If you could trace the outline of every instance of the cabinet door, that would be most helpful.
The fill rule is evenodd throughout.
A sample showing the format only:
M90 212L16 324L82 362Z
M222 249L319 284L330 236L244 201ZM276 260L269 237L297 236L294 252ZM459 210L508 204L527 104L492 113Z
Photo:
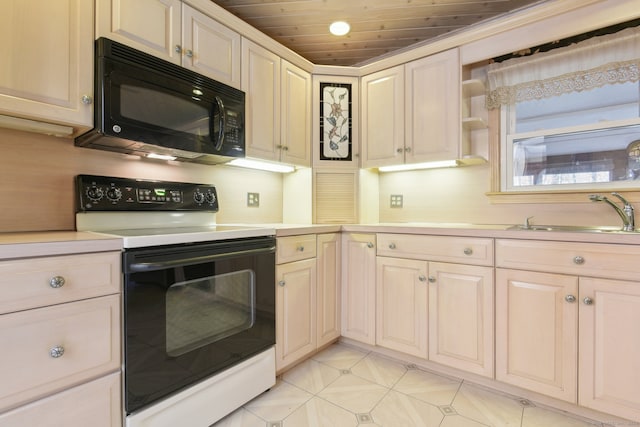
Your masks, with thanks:
M430 262L429 267L429 359L456 368L493 378L494 366L493 338L494 334L494 301L493 268Z
M25 117L41 121L63 124L76 125L86 128L93 127L93 105L82 103L83 96L93 97L93 2L84 0L70 0L63 2L52 2L33 0L4 0L0 17L0 55L2 63L0 67L0 114Z
M573 276L504 269L497 268L496 273L496 379L514 385L573 403L577 401L577 366L578 306L576 302L578 286L578 278Z
M404 160L404 140L405 136L404 129L404 93L405 87L403 66L399 66L362 77L361 103L362 107L362 139L363 143L362 150L362 167L367 168L387 165L402 164Z
M423 358L427 359L427 313L428 305L427 262L414 260L382 257L377 257L376 286L376 344L385 347Z
M280 137L280 58L271 52L248 40L242 38L242 90L246 92L246 156L267 160L278 161L280 157L281 146Z
M580 323L579 350L579 404L597 410L633 420L640 420L640 336L638 329L640 322L640 282L630 282L588 278L580 278L579 319Z
M375 234L343 234L342 240L343 264L344 268L342 272L342 299L341 318L342 336L373 345L375 344L375 283L376 265Z
M406 119L405 156L406 163L411 163L457 159L460 155L460 69L458 48L447 51L405 64L406 80L406 94L405 115Z
M310 167L311 161L311 74L283 60L281 64L281 88L282 92L281 101L281 141L282 149L281 162Z
M96 0L96 37L106 37L176 64L180 64L182 55L181 32L181 0Z
M183 23L182 28L182 35L184 54L183 66L194 71L235 87L240 87L240 35L211 18L183 3L182 10Z
M317 257L316 261L317 269L316 295L317 305L317 346L320 347L340 337L340 298L341 250L340 233L333 233L331 234L319 234L317 237Z
M291 263L276 265L276 369L279 371L315 350L316 345L316 258Z

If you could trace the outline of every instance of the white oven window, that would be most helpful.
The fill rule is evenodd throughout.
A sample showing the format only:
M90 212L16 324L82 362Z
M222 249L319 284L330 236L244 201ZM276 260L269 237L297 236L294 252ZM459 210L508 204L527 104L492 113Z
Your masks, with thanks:
M205 346L240 332L251 328L255 321L255 272L247 269L209 277L175 283L168 288L166 295L166 351L169 356L176 357L198 348Z

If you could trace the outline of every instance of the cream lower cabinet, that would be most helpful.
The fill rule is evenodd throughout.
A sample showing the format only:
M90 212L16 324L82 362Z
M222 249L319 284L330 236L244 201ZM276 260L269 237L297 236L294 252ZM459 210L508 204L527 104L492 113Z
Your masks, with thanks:
M341 301L342 307L341 324L342 336L368 344L374 345L376 341L376 255L376 234L342 233L342 280Z
M634 421L640 421L640 348L640 335L636 332L640 316L640 265L636 262L640 254L640 247L628 245L598 244L501 239L496 241L496 341L496 379L521 387Z
M311 354L321 347L337 339L340 331L339 307L340 243L338 234L321 234L283 237L278 239L276 275L276 370L280 372Z
M0 17L0 56L3 60L0 69L0 115L9 115L13 118L0 117L0 125L64 136L70 136L93 126L93 2L84 0L51 1L23 0L4 0ZM41 126L37 123L22 121L18 118L23 118L66 126Z

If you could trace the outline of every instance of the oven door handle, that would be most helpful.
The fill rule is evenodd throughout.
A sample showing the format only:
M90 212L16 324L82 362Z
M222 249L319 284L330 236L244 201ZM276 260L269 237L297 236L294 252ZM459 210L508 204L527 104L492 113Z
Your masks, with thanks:
M271 253L275 252L275 246L272 247L238 251L234 252L227 252L219 254L214 254L188 258L183 258L172 260L159 262L139 263L133 263L128 266L129 272L141 272L178 267L182 266L214 261L219 260L236 257L247 256Z

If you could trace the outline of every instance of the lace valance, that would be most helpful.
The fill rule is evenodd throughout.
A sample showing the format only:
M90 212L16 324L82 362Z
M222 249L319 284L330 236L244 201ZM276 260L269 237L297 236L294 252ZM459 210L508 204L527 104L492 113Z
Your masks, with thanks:
M546 52L489 65L487 74L489 86L486 103L489 109L497 108L505 104L556 96L566 93L588 90L610 84L640 81L640 26L623 30L617 33L593 38L572 45Z

